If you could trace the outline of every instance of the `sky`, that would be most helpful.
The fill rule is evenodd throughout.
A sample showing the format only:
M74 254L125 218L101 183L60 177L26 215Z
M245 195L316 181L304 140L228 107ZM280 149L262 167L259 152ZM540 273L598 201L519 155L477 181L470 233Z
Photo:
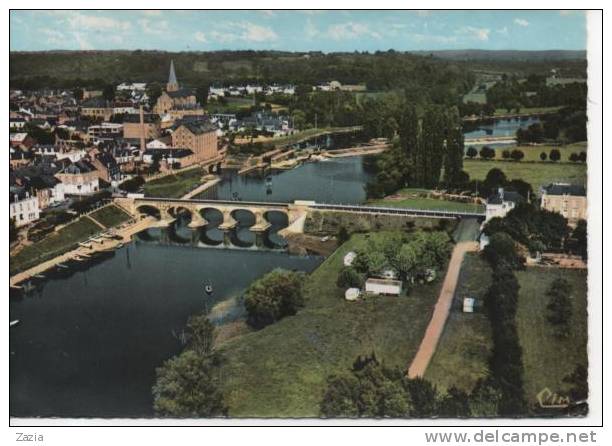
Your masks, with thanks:
M586 50L586 21L584 12L574 11L352 11L162 11L156 10L124 11L118 10L110 11L78 10L14 11L10 13L10 51L68 50L151 49L171 51L198 51L262 49L297 51L345 51L473 49L489 49L540 50L557 49Z

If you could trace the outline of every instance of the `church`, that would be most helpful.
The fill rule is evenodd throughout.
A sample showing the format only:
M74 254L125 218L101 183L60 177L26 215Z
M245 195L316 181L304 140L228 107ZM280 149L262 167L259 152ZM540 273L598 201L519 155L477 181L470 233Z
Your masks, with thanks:
M204 116L204 111L202 106L197 101L194 89L186 88L180 88L176 75L173 61L171 61L169 75L165 90L159 97L153 110L162 117L162 120L168 120L169 119L173 121L181 119L187 116Z

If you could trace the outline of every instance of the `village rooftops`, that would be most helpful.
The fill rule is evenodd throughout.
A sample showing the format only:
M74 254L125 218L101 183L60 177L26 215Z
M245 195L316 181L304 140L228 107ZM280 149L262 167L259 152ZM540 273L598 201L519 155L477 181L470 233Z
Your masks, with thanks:
M549 195L561 195L582 196L586 196L586 191L584 187L579 185L570 184L564 183L552 183L547 186L543 186L542 189L543 192Z
M158 115L154 113L143 114L143 123L152 123L159 122L160 119ZM123 122L126 123L140 123L140 115L136 113L131 114L124 115Z
M194 96L195 94L195 90L188 88L181 88L181 89L174 91L166 91L167 94L172 98L178 98L183 97Z
M207 121L199 121L185 122L180 125L187 128L191 133L196 134L202 134L212 132L214 132L218 129L214 125Z

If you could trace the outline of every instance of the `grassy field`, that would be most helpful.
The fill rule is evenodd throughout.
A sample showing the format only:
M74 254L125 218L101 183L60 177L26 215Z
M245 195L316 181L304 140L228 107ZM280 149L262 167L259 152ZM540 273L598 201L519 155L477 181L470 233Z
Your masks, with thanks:
M227 360L224 370L224 390L231 416L242 417L313 417L319 415L318 406L325 389L327 376L336 373L346 373L357 356L373 352L388 365L406 368L416 352L432 313L442 281L417 287L406 297L382 297L366 301L348 302L343 299L343 290L336 287L336 280L345 254L365 244L367 235L355 235L324 262L308 279L306 287L306 306L295 316L286 318L261 330L229 340L220 347ZM372 233L369 237L382 237L385 233Z
M108 228L116 226L132 218L124 211L114 205L110 205L96 211L89 215L89 217L93 218L100 223Z
M92 236L101 232L101 228L86 217L68 225L38 242L23 248L19 253L10 258L10 273L11 275L62 254L76 247L78 243Z
M521 162L530 161L542 162L540 155L543 151L547 156L547 161L543 162L550 165L555 163L548 161L551 150L556 149L560 152L561 157L560 162L570 162L570 155L573 153L579 154L587 151L587 142L580 142L578 143L571 144L564 146L553 147L551 146L520 146L512 145L495 147L495 160L503 160L502 152L506 150L512 152L515 148L523 152L525 156Z
M470 212L479 212L484 211L484 206L477 204L435 199L431 198L420 197L415 195L424 191L418 189L401 189L392 196L382 199L369 201L367 205L378 206L396 207L433 210L459 211Z
M199 167L175 174L166 176L146 183L144 186L145 195L149 197L170 198L177 198L182 196L187 193L200 184L202 177L205 173L203 169Z
M482 304L484 295L490 284L491 278L491 270L487 263L477 253L468 253L463 262L459 278L459 282L451 311L437 349L425 374L425 378L436 384L442 392L453 385L469 393L478 379L486 376L488 372L488 359L492 343L490 322L482 307L477 309L474 313L462 313L462 302L464 297L474 297Z
M493 168L498 168L502 170L509 179L521 179L531 184L534 190L537 191L541 185L545 185L554 182L567 182L575 184L586 185L587 173L587 168L585 164L555 163L539 163L517 162L464 160L464 170L469 174L471 179L484 180L489 170Z
M587 300L586 271L550 268L533 268L515 273L520 283L519 301L517 315L517 325L520 341L523 351L523 359L525 371L524 384L526 399L531 403L535 402L536 395L545 387L561 395L567 395L567 385L562 382L564 377L572 373L577 364L587 365ZM562 277L573 283L572 299L574 312L569 335L563 338L556 337L550 324L546 319L548 299L546 293L554 279Z

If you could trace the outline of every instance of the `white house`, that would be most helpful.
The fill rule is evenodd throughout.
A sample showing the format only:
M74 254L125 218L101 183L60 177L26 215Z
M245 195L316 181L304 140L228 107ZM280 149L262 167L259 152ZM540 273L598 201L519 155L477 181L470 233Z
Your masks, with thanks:
M468 313L473 313L474 311L475 298L471 298L467 297L469 298L464 298L463 303L463 312Z
M33 222L39 219L40 214L39 201L37 196L31 196L27 191L20 194L14 194L9 206L9 217L14 220L17 227L23 226Z
M515 192L510 191L506 191L502 188L498 188L498 193L492 196L487 200L486 209L486 215L485 222L493 218L498 217L503 218L523 199L521 195Z
M397 296L401 294L402 288L402 282L397 280L388 279L368 278L365 284L365 292L378 295L390 295Z

